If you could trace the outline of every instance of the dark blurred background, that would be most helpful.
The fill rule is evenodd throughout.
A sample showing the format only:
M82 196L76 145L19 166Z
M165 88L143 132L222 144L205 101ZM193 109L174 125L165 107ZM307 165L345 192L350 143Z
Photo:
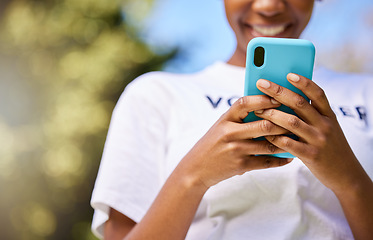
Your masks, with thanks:
M193 71L201 68L215 59L225 60L234 47L234 42L228 39L228 31L217 28L212 32L208 31L216 21L224 22L222 1L210 0L169 1L156 1L176 5L183 3L189 10L179 6L178 10L165 8L154 12L156 0L0 0L0 239L95 239L90 230L93 211L89 203L100 160L112 110L124 87L137 76L145 72L167 68L174 71ZM336 26L322 18L323 11L320 4L320 17L316 18L315 26L323 25L324 29L310 27L308 38L314 41L319 50L318 55L324 64L338 70L373 72L372 22L373 3L364 9L366 13L359 15L366 26L356 33L356 24L352 20L358 16L349 16L332 6L341 6L341 1L330 0L325 2L325 17L330 20L340 12L346 20L337 22L342 28L335 38L347 41L324 41L332 39L331 32ZM219 19L210 17L215 11ZM167 34L175 30L174 38ZM181 19L186 20L187 24L182 26ZM321 44L331 42L333 47ZM162 32L157 37L153 32ZM164 22L172 24L167 28ZM191 36L200 36L199 40ZM354 39L360 40L357 45Z

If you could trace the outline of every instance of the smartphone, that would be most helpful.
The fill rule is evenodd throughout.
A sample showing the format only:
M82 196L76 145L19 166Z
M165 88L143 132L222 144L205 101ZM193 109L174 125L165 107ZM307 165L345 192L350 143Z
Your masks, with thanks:
M256 86L256 82L260 79L266 79L291 90L292 91L301 95L308 100L304 93L303 93L289 82L286 77L288 73L295 73L312 80L315 55L315 46L309 41L301 39L272 38L270 37L259 37L251 40L247 47L244 95L265 95ZM246 122L261 120L251 111L243 121ZM294 111L287 106L281 105L278 109L287 113L296 115ZM280 153L278 154L273 154L273 156L285 158L295 158L291 153ZM255 140L263 140L265 137L260 137ZM290 137L297 139L296 135L291 135Z

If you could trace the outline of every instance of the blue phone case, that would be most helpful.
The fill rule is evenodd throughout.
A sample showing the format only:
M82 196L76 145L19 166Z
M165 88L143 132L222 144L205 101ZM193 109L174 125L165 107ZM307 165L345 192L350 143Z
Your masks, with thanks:
M263 37L259 37L251 40L247 47L246 69L244 95L264 95L264 93L257 89L256 84L257 80L262 79L266 79L291 90L299 94L308 99L301 91L293 86L286 78L288 73L295 73L303 76L311 80L312 78L315 54L315 47L310 41L299 39L269 38ZM254 52L258 47L262 47L264 50L264 60L263 65L259 67L254 64ZM246 122L261 120L251 111L243 121ZM278 109L285 112L295 115L295 112L282 104ZM279 154L273 154L273 156L285 158L293 158L293 155L289 153L281 153ZM265 138L261 137L256 140L261 140ZM297 138L294 135L290 137Z

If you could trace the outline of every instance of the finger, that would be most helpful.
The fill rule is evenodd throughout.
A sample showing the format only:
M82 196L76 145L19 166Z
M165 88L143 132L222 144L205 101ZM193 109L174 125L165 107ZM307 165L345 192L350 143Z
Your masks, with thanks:
M242 123L244 118L249 114L247 113L257 110L262 109L275 108L280 106L281 104L267 96L263 95L256 95L254 96L244 96L237 100L227 112L224 116L226 119L234 122L238 122Z
M281 135L281 136L277 135L275 136L266 136L265 138L271 143L279 148L283 149L284 150L301 159L307 159L312 156L316 155L316 151L306 143L298 141L295 140L289 137Z
M292 160L293 159L284 158L280 158L269 156L248 156L245 162L245 166L244 167L247 171L254 170L264 169L278 167L283 166L291 162Z
M297 74L291 73L290 73L286 76L290 83L300 90L311 100L312 104L322 115L329 116L333 116L334 114L330 106L327 98L325 93L323 89L319 87L316 83L307 78Z
M266 110L254 112L257 116L270 121L279 126L290 131L291 132L307 141L312 141L310 140L315 139L316 134L314 128L309 125L303 121L298 117L294 115L282 112L282 111L274 109L268 109Z
M278 101L292 109L299 116L308 123L314 124L320 121L320 113L302 96L286 88L272 82L262 79L258 79L257 84L258 88L266 94L274 98Z
M279 148L266 140L257 141L255 140L244 140L236 142L236 151L240 152L241 156L256 155L266 155L271 154L284 153L285 151L284 150Z
M227 135L228 139L226 140L231 141L242 139L250 139L268 135L278 135L285 134L289 133L289 131L279 126L268 120L259 120L253 122L237 124L238 123L232 123L232 125L230 128L229 134Z

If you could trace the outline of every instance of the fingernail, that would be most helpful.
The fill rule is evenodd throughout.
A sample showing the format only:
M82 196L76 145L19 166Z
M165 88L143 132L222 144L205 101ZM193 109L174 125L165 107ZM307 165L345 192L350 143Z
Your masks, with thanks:
M280 104L281 103L276 100L272 98L271 97L271 102L276 105Z
M268 89L270 86L270 82L262 79L259 79L257 82L258 86L262 87L263 88Z
M295 82L299 82L300 78L299 76L293 73L289 73L288 76L288 80Z
M258 110L254 111L256 114L261 114L265 111L263 110Z
M287 161L288 163L292 162L293 158L288 158Z

